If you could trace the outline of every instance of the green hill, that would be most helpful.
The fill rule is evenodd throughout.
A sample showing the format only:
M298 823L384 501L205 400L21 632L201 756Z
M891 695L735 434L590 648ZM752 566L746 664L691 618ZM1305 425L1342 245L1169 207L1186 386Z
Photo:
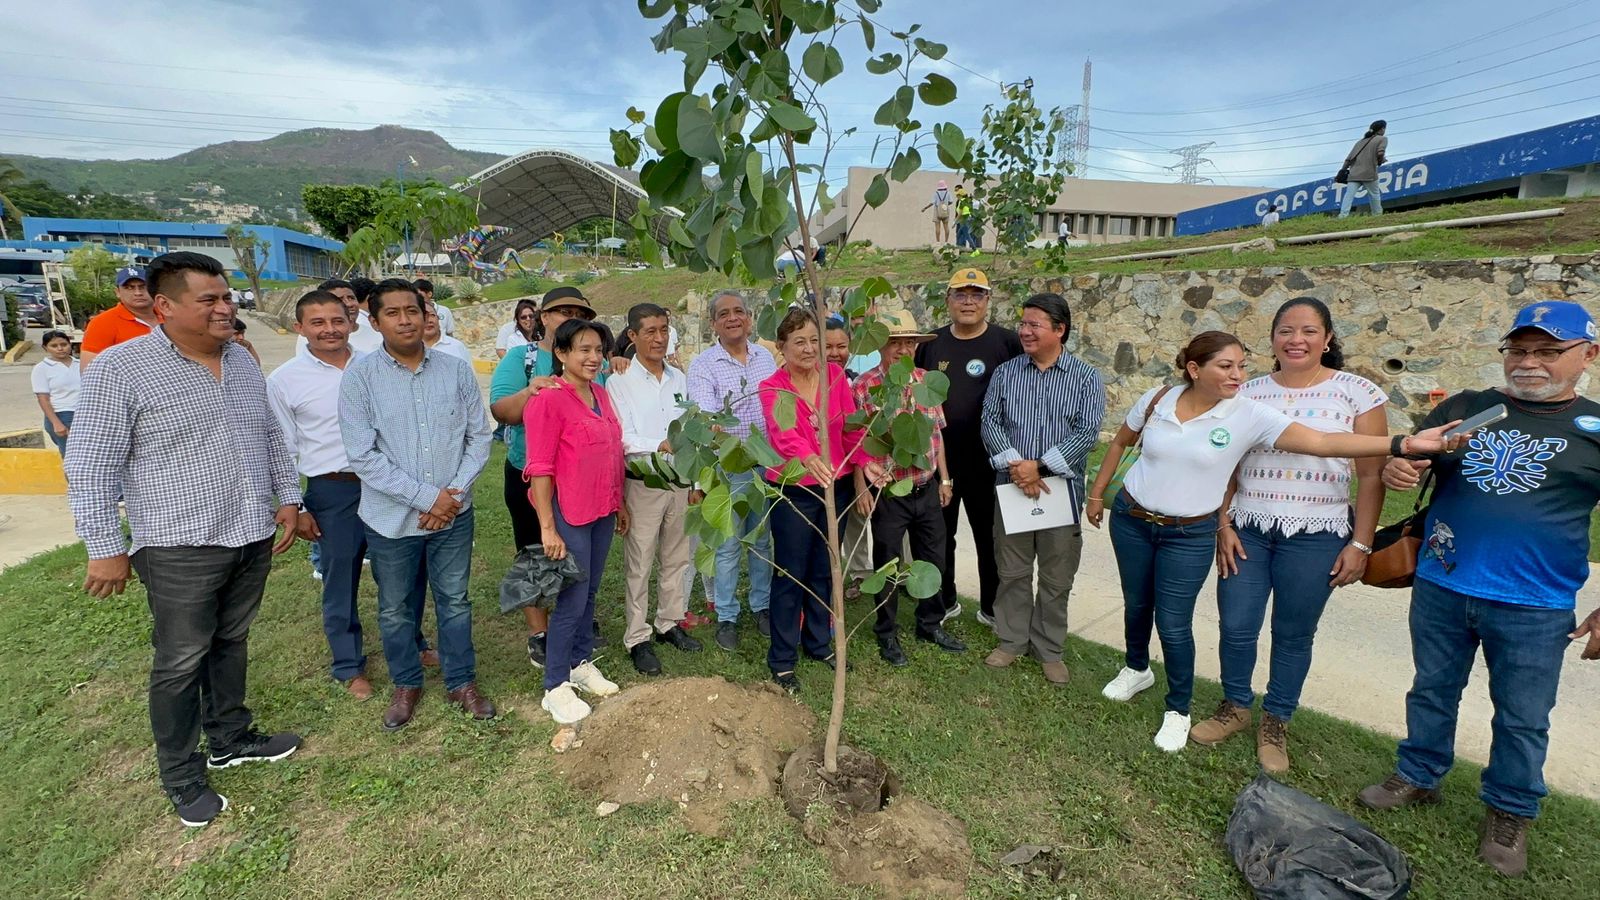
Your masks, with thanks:
M27 177L41 179L64 193L117 194L133 198L176 220L306 219L300 205L301 186L307 183L373 183L395 176L397 167L404 164L406 177L432 176L446 182L459 180L501 159L497 154L457 149L433 132L386 125L361 131L323 128L292 131L262 141L233 141L211 145L165 159L141 160L80 160L6 154Z

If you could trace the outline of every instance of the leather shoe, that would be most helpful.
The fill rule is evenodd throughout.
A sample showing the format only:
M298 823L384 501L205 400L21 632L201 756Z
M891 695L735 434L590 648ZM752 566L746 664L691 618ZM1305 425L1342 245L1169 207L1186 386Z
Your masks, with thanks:
M1054 685L1059 686L1067 684L1069 680L1069 671L1063 662L1059 660L1041 662L1042 672L1047 681Z
M431 648L420 651L419 657L421 665L428 668L438 668L441 664L439 655L436 649Z
M475 682L470 682L455 690L447 692L447 701L470 713L476 719L485 720L494 718L496 711L492 703L487 698L480 694Z
M654 635L655 642L669 644L682 652L698 652L703 650L703 643L689 635L681 626L676 626L666 632Z
M968 649L964 642L950 634L941 627L936 627L930 631L917 631L916 636L918 640L935 644L942 650L953 653L962 653Z
M1435 804L1440 802L1442 794L1436 789L1428 789L1413 785L1397 774L1392 774L1382 783L1370 786L1359 792L1357 799L1364 806L1372 810L1384 811L1417 804Z
M347 692L355 699L359 701L365 701L373 697L373 688L368 678L363 674L359 674L346 680L342 683Z
M997 648L988 655L984 661L985 665L994 668L1006 668L1013 664L1018 657L1014 654L1008 652Z
M382 716L383 727L387 730L396 730L405 726L411 721L418 701L422 692L422 688L395 687L390 705Z
M906 656L898 639L893 637L880 640L879 645L880 657L886 662L895 667L901 667L908 666L910 662Z
M640 673L647 676L659 676L663 670L659 659L649 643L641 643L629 648L629 652L634 668Z

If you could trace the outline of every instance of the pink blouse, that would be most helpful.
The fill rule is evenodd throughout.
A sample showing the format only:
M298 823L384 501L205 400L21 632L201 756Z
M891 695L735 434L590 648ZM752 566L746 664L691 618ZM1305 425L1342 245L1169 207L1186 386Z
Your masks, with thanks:
M525 477L552 476L561 516L572 526L586 525L617 511L622 507L624 460L620 421L604 388L597 384L590 385L599 406L599 413L585 403L574 387L563 380L558 386L542 390L527 401L523 416L527 456Z
M787 459L801 459L821 452L815 413L807 399L796 396L794 427L787 429L780 429L773 412L780 392L795 393L794 383L787 369L780 367L777 372L760 383L759 390L768 441L779 454ZM846 417L857 410L855 398L843 369L836 364L828 363L829 393L829 430L831 464L840 477L871 461L863 448L866 432L857 430L850 433L851 442L847 445L844 430ZM774 483L780 480L782 468L769 468L765 476ZM802 485L817 485L816 479L808 475L796 482Z

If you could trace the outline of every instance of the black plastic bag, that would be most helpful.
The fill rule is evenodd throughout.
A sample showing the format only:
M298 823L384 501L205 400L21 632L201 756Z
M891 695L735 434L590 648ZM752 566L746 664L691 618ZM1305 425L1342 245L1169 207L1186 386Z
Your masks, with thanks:
M1227 826L1225 841L1233 859L1258 898L1262 900L1387 900L1408 896L1413 872L1404 855L1358 820L1262 774L1239 794Z
M563 588L582 579L583 575L570 553L559 561L550 560L545 554L542 545L531 545L520 551L500 584L500 606L503 614L530 606L553 611L558 596Z

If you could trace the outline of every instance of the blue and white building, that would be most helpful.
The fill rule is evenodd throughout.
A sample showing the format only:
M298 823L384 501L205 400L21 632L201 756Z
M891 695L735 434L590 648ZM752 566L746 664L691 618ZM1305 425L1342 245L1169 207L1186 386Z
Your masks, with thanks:
M225 234L226 224L30 217L22 218L24 241L5 242L8 247L70 250L85 244L97 244L120 256L147 258L167 252L185 250L200 252L215 258L235 277L244 277ZM343 248L342 242L276 226L244 224L243 229L266 241L269 247L260 276L265 280L324 279L343 269L336 256Z

